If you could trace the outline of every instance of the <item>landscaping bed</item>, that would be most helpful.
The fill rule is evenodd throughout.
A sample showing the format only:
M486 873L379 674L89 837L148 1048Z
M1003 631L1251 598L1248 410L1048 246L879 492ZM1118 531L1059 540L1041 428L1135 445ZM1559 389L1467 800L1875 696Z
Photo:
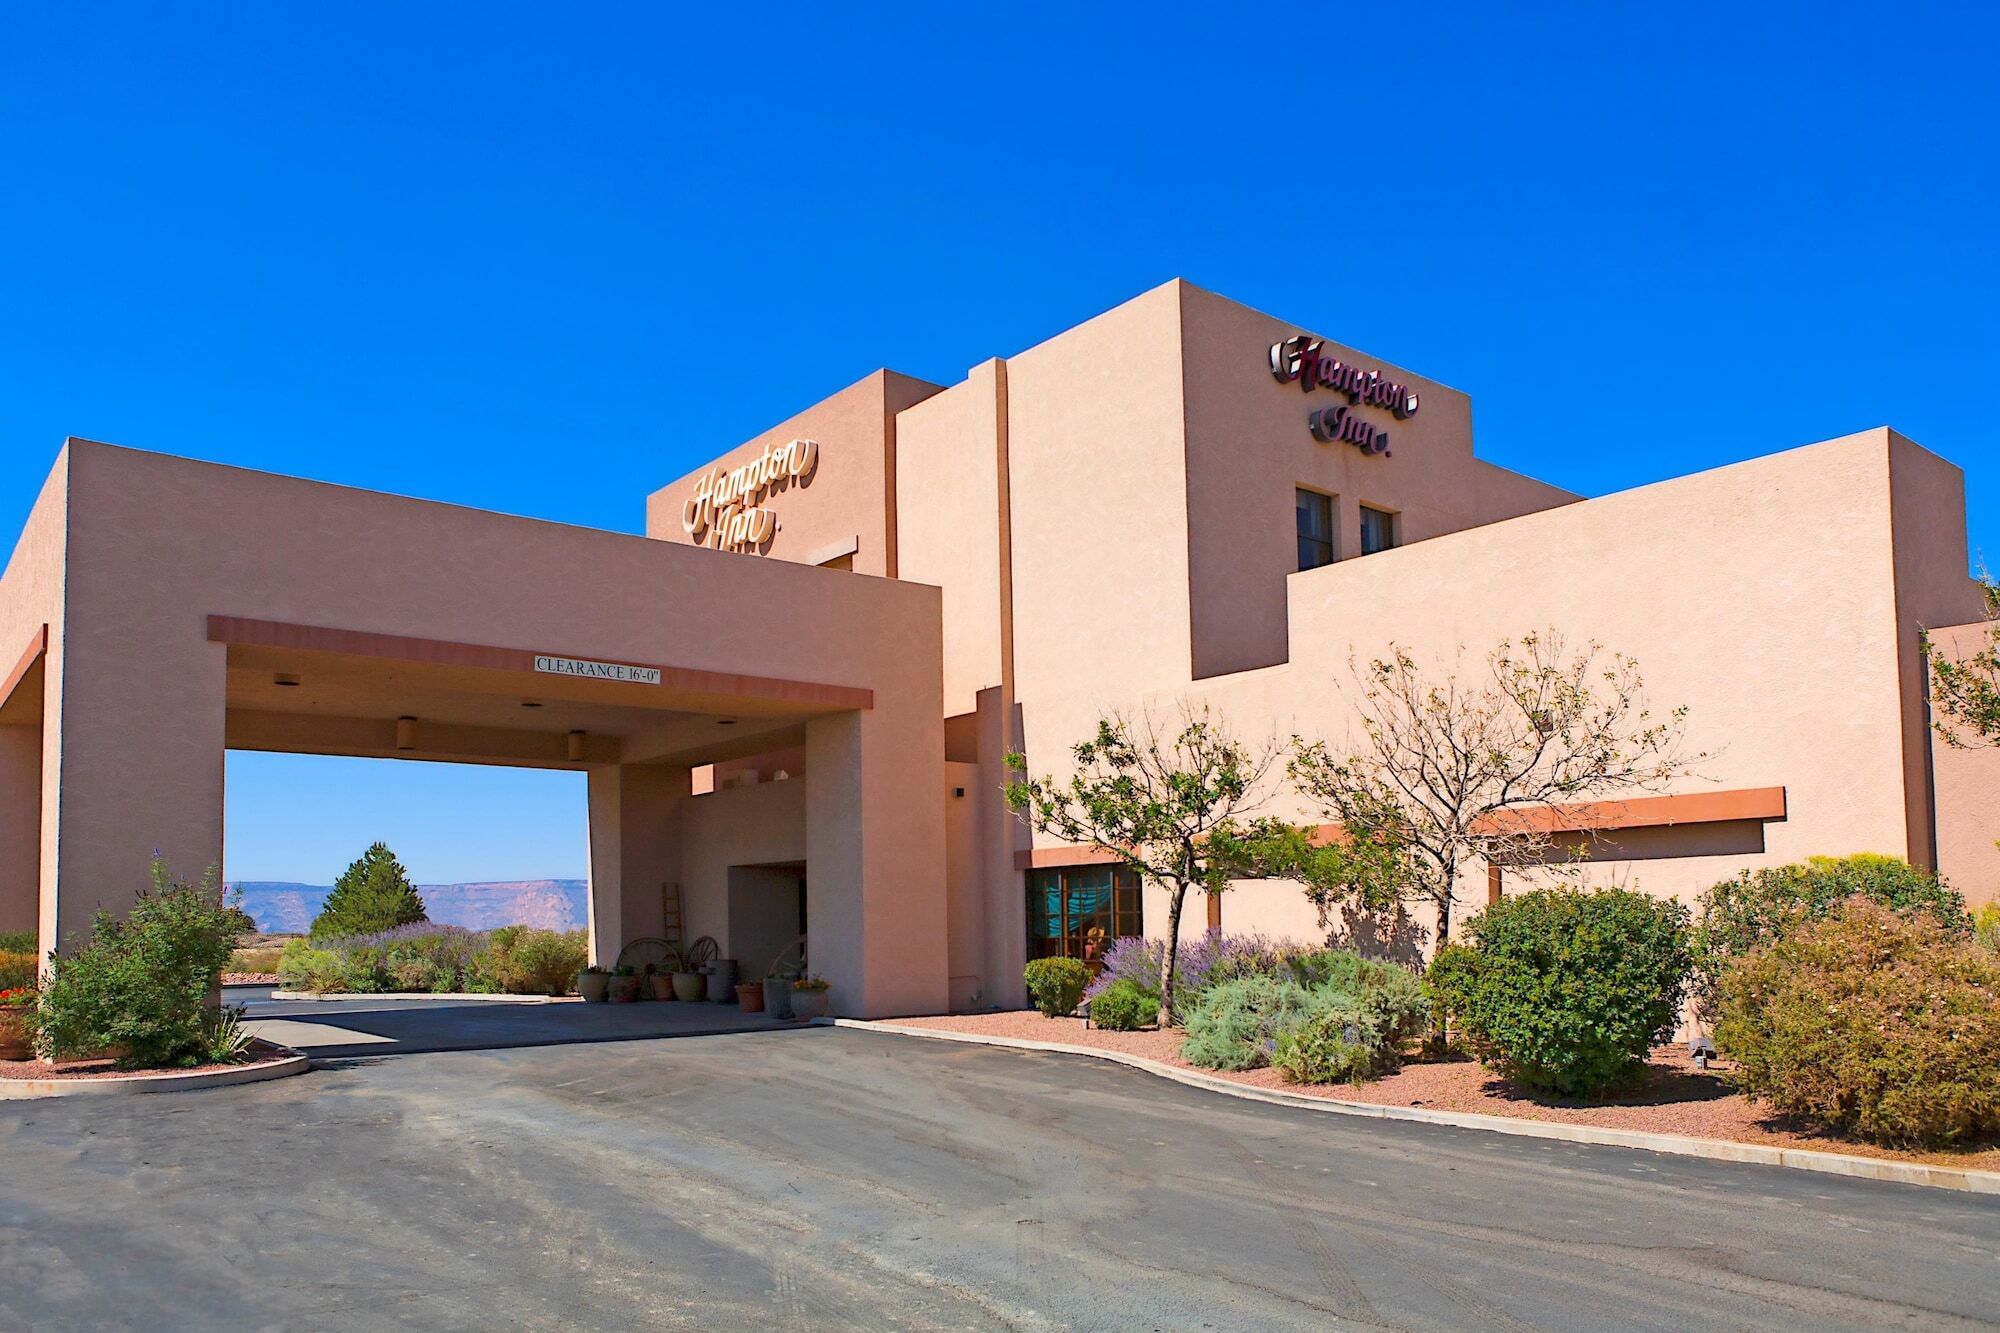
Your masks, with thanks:
M1581 1124L1606 1128L1717 1139L1764 1146L1841 1153L1973 1170L2000 1170L2000 1142L1965 1151L1905 1152L1788 1125L1736 1092L1714 1071L1700 1071L1678 1047L1656 1047L1647 1063L1644 1089L1595 1103L1576 1103L1530 1093L1472 1060L1411 1061L1395 1072L1365 1083L1310 1085L1287 1083L1270 1067L1234 1073L1200 1068L1179 1057L1184 1034L1177 1030L1104 1031L1074 1018L1050 1018L1031 1010L972 1015L894 1019L896 1026L1073 1045L1137 1056L1230 1082L1333 1100Z
M186 1068L120 1069L109 1057L46 1062L35 1060L0 1060L0 1081L117 1081L170 1079L177 1076L253 1070L298 1059L298 1052L261 1039L253 1039L245 1051L246 1058L235 1062L203 1064Z

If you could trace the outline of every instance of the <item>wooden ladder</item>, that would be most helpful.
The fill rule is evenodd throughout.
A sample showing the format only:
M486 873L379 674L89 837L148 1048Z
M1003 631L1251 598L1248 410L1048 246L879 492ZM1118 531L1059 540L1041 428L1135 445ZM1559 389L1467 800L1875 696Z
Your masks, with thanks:
M684 942L681 889L677 882L663 882L661 886L662 925L661 936L673 944L679 945Z

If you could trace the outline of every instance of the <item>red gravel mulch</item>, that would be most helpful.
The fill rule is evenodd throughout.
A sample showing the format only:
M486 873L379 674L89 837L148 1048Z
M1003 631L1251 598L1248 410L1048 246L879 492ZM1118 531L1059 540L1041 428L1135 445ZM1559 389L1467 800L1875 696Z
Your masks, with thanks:
M237 985L278 985L280 978L274 973L226 972L221 975L220 982L224 986Z
M0 1080L88 1079L93 1080L111 1080L172 1073L191 1073L252 1067L292 1058L296 1052L259 1039L253 1041L248 1052L251 1058L231 1064L206 1064L185 1069L121 1070L108 1058L47 1063L36 1060L0 1060Z
M1408 1062L1400 1071L1369 1083L1321 1086L1288 1084L1271 1068L1235 1073L1203 1069L1198 1072L1229 1081L1336 1100L1586 1124L1602 1127L1720 1139L1770 1146L1838 1152L1977 1170L2000 1170L2000 1142L1964 1151L1916 1152L1879 1147L1790 1123L1756 1106L1714 1072L1699 1070L1679 1047L1666 1046L1653 1051L1643 1088L1602 1102L1575 1103L1527 1091L1471 1060ZM1184 1069L1198 1068L1179 1058L1180 1031L1109 1032L1086 1027L1081 1019L1046 1017L1032 1010L1000 1013L896 1019L897 1025L1094 1047L1144 1057Z

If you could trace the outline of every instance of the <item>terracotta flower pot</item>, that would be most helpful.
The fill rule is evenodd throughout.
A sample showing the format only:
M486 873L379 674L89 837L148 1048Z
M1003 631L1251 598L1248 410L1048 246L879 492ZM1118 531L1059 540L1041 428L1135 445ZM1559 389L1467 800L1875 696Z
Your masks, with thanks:
M28 1060L35 1057L27 1023L29 1009L10 1007L0 1010L0 1059L11 1060Z
M656 1001L670 1001L675 999L673 974L655 972L648 977L652 999Z
M610 982L609 991L611 1001L615 1003L631 1003L638 1000L641 978L634 976L613 976Z
M743 1013L762 1013L765 1007L764 994L764 982L750 982L736 985L735 990L740 1009Z
M693 1002L702 1000L706 994L706 979L699 972L675 972L672 977L673 990L676 998L684 1002Z
M579 995L586 1003L602 1003L607 1001L610 979L609 973L588 971L578 972L575 979L576 988Z

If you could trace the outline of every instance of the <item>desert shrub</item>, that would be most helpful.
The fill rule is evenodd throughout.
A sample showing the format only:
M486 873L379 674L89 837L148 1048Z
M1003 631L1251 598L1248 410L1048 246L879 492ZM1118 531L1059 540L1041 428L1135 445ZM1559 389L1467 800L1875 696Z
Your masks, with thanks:
M357 989L347 958L337 950L317 948L304 938L287 942L281 952L277 971L282 989L318 993L346 993Z
M0 953L25 953L37 956L39 949L39 939L36 930L0 932Z
M2000 900L1984 904L1973 917L1972 926L1974 939L1983 946L1996 952L2000 952Z
M489 932L475 969L490 980L494 989L504 993L561 996L573 992L575 974L585 966L587 951L587 934L583 931L560 932L512 925Z
M240 973L275 973L282 953L281 947L260 947L256 948L238 948L232 951L227 971Z
M219 1064L237 1063L247 1058L252 1040L251 1034L243 1025L244 1007L239 1005L227 1005L211 1011L206 1016L203 1032L203 1058L205 1062Z
M1858 897L1821 919L1798 926L1726 969L1719 982L1715 1042L1735 1064L1729 1079L1776 1110L1882 1143L1944 1147L2000 1132L2000 960L1928 914L1901 912Z
M1500 899L1466 924L1472 957L1452 959L1457 1014L1469 1042L1485 1062L1528 1087L1574 1097L1590 1096L1637 1078L1650 1047L1672 1033L1691 966L1687 910L1680 904L1625 890L1543 889Z
M1270 1062L1290 1081L1308 1083L1359 1081L1398 1067L1403 1044L1424 1032L1430 1005L1420 981L1405 968L1343 951L1324 950L1292 960L1297 978L1325 978L1307 988L1307 1010L1295 1025L1279 1030Z
M1093 1000L1119 982L1126 981L1157 992L1164 953L1164 941L1128 936L1116 938L1103 955L1099 972L1086 988L1084 999ZM1185 970L1177 965L1177 978Z
M1121 979L1089 1000L1089 1011L1092 1023L1102 1029L1116 1031L1134 1031L1155 1020L1159 1007L1158 993L1129 979Z
M1435 1036L1440 1040L1454 1027L1461 1023L1470 999L1472 981L1478 964L1478 954L1466 945L1454 942L1443 945L1435 953L1425 973L1423 985L1431 1004L1431 1024Z
M1055 957L1032 960L1024 968L1024 980L1037 1008L1045 1015L1053 1017L1064 1016L1073 1012L1080 1002L1089 980L1088 970L1082 962L1075 959Z
M449 992L455 989L452 977L429 958L412 956L388 959L381 965L386 978L386 989L394 992L411 993Z
M1843 857L1812 857L1806 862L1741 873L1708 889L1702 898L1693 936L1696 1000L1703 1015L1712 1019L1717 982L1730 963L1803 923L1824 918L1851 897L1860 896L1898 912L1919 912L1929 915L1948 931L1962 932L1970 927L1963 898L1943 881L1897 857L1864 853Z
M1304 1017L1311 1001L1307 991L1291 979L1259 974L1237 978L1209 987L1187 1013L1181 1057L1198 1066L1226 1070L1245 1070L1265 1065L1276 1047L1278 1035Z
M217 873L212 867L198 885L173 879L162 861L154 860L151 869L152 882L122 921L101 910L94 918L92 942L53 962L41 991L35 1023L40 1047L59 1059L115 1048L121 1065L138 1068L200 1064L208 1049L209 1000L233 946L237 923L223 901Z
M31 950L26 952L14 951L0 951L0 991L36 985L39 961L36 954Z
M1292 955L1310 951L1309 946L1278 940L1256 933L1229 935L1215 930L1184 942L1176 955L1174 1021L1182 1021L1207 989L1226 981L1252 975L1282 976ZM1121 980L1129 980L1158 994L1165 941L1122 936L1106 951L1101 972L1086 991L1085 999L1093 999Z

